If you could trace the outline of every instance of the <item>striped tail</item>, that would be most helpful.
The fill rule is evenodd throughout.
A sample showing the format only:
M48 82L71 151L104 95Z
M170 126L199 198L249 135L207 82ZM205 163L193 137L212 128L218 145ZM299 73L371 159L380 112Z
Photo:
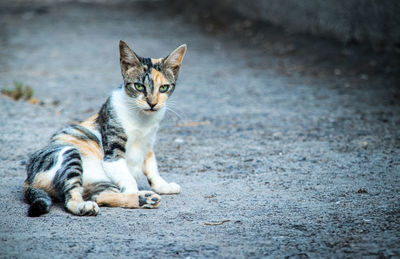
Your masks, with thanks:
M52 204L52 201L49 195L44 191L43 190L34 188L30 186L26 186L24 189L24 195L26 200L30 205L30 207L28 211L28 216L33 217L37 217L43 214L48 213Z

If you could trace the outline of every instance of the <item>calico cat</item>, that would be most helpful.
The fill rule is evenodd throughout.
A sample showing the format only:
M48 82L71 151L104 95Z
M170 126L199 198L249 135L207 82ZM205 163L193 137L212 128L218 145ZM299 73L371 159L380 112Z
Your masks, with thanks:
M175 85L186 49L186 45L182 45L165 58L153 59L139 57L125 42L120 41L119 45L121 70L124 84L115 89L97 114L78 124L69 126L60 130L52 136L50 144L44 148L32 154L27 165L27 178L24 183L23 192L26 200L30 205L28 216L39 216L49 211L53 200L64 201L65 209L75 215L97 215L99 211L99 206L123 207L128 208L156 208L160 205L161 197L157 194L178 194L181 189L177 183L167 183L159 174L153 148L157 130L166 110L166 103L169 97L174 91ZM153 191L138 191L136 180L144 173Z

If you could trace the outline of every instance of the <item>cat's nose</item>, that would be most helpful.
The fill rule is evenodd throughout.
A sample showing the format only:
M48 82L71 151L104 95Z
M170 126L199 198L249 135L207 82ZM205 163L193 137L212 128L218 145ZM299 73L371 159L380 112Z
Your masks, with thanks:
M156 103L152 103L148 101L147 100L148 105L149 105L151 110L153 110L153 108L158 104Z

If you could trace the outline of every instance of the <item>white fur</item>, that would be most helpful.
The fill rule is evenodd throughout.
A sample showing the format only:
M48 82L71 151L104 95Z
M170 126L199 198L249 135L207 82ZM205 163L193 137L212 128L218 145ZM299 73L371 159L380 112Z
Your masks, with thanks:
M179 193L181 189L179 185L175 183L167 183L159 174L157 163L154 153L153 152L153 157L152 155L148 162L147 160L146 166L144 169L145 172L147 177L152 184L152 189L158 193L161 194L174 194Z
M137 193L138 189L137 184L134 178L130 172L127 166L125 159L119 159L119 160L111 162L109 162L103 161L103 167L106 174L113 183L115 184L122 190L126 193Z
M165 113L165 107L151 114L146 114L143 110L138 107L136 100L126 95L126 94L123 88L118 88L113 91L111 98L111 102L121 122L124 129L129 137L135 137L137 133L147 136L152 133L153 135L155 134L160 122L163 118Z
M156 133L158 129L160 121L161 121L165 113L165 109L160 110L153 114L146 114L139 108L135 106L136 101L126 95L125 91L122 89L118 89L113 92L111 101L114 108L127 135L128 139L126 146L126 153L125 155L128 167L133 177L137 179L142 175L142 167L144 160L154 143Z
M150 114L143 111L137 104L135 99L127 96L123 88L120 88L113 91L111 98L111 103L115 110L128 138L126 145L126 152L124 162L122 159L112 163L103 163L103 166L108 176L113 177L112 182L117 183L124 184L130 191L135 189L132 179L139 179L143 174L143 164L150 150L152 150L159 124L165 113L165 106L156 112ZM174 183L169 184L159 176L155 156L148 165L147 173L148 180L152 179L155 186L162 194L176 193L180 193L180 186ZM126 176L129 172L131 178ZM137 192L137 184L136 189Z
M102 139L101 134L98 130L89 128L86 129L88 130L96 136L100 143L100 146L102 146Z
M73 149L73 147L65 147L60 151L58 155L57 162L51 169L47 171L47 176L49 179L49 181L52 181L54 178L56 174L56 173L61 167L63 160L63 154L67 151L71 149Z
M83 175L83 182L84 184L88 184L105 181L109 181L109 179L106 174L103 167L102 162L96 158L88 157L82 157Z

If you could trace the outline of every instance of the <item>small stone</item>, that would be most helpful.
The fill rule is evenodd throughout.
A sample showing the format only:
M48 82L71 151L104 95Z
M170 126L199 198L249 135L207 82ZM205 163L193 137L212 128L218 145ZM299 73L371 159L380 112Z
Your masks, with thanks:
M361 194L368 193L368 191L367 191L366 187L362 187L356 192Z
M209 195L206 195L203 197L209 199L217 197L217 194L215 193L213 193Z
M176 143L184 143L184 140L181 138L177 138L173 141Z

